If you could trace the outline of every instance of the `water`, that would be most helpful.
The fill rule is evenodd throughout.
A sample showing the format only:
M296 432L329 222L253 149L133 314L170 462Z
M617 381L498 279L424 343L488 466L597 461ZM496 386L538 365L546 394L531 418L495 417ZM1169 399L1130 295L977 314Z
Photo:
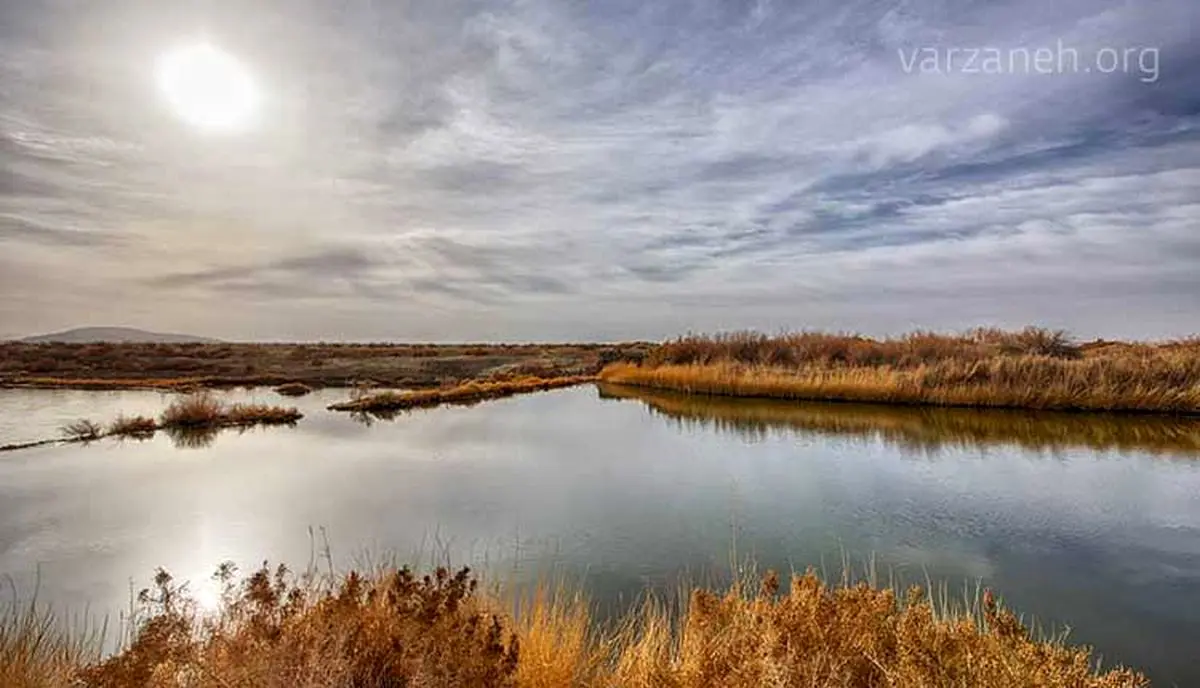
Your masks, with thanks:
M995 587L1012 607L1101 650L1106 664L1125 663L1147 670L1159 685L1200 685L1194 640L1200 633L1200 421L707 400L588 386L477 405L417 412L369 425L323 409L345 393L325 392L283 403L299 405L308 415L296 428L226 433L181 447L163 434L150 441L47 447L0 455L0 573L11 577L20 597L37 589L40 599L67 610L117 614L160 565L192 583L201 600L212 594L206 581L217 564L230 559L247 569L267 559L305 566L328 538L334 560L343 565L383 556L473 564L515 579L553 570L572 574L606 607L618 608L649 588L671 589L682 580L725 579L733 562L752 556L762 567L841 570L844 558L859 568L872 556L881 578L945 581L953 594L978 582ZM154 413L171 399L158 393L0 390L0 444L49 437L64 422L83 416L105 421L123 413ZM238 400L282 401L269 391L233 393Z

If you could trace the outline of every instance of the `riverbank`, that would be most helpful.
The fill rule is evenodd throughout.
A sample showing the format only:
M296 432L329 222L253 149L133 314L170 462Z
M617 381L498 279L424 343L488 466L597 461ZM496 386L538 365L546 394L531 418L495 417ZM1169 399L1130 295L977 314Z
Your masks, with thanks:
M473 380L485 381L525 376L554 377L593 375L608 363L620 360L640 360L653 345L642 343L618 344L468 344L457 345L413 344L271 344L225 343L167 344L146 343L101 343L81 344L0 342L0 387L89 389L155 389L171 391L291 385L290 389L333 387L431 388Z
M198 603L164 571L140 597L141 614L126 646L117 655L102 659L97 644L60 634L49 619L26 613L0 620L0 686L58 688L81 685L99 688L274 686L501 686L543 688L566 686L631 687L641 686L757 688L764 685L858 688L968 685L983 688L1037 685L1047 688L1137 688L1149 685L1139 673L1125 669L1097 671L1088 650L1036 639L986 590L969 610L938 610L918 589L901 594L867 585L826 585L811 573L795 577L784 590L773 573L723 591L692 589L684 606L648 602L615 625L595 622L586 599L563 588L544 587L516 602L482 591L469 572L440 569L427 577L396 568L315 581L265 567L239 582L230 567L221 567L216 577L225 590L217 609L202 616Z
M985 408L1187 414L1200 414L1200 340L1160 344L1098 343L1076 346L1062 334L1033 329L1011 333L986 329L958 336L918 334L887 340L805 333L772 337L749 333L725 336L685 338L659 346L643 364L616 363L603 369L599 377L606 382L720 396Z

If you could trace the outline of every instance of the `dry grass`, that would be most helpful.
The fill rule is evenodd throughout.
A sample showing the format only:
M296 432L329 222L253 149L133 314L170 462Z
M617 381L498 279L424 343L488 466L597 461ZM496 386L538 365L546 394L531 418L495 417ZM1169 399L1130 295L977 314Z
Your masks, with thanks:
M296 408L272 406L267 404L250 404L236 403L227 407L223 413L221 425L225 426L240 427L259 425L286 425L295 423L300 420L303 416Z
M136 438L152 436L159 428L158 422L151 418L143 416L127 416L121 415L108 426L107 435L117 437L131 437Z
M849 401L952 406L1134 412L1200 413L1200 343L1191 341L1162 344L1110 344L1074 345L1064 334L1031 328L1015 333L981 329L958 337L921 333L888 340L810 333L770 336L747 333L710 337L687 337L662 345L640 366L618 362L600 373L604 381L669 389L698 394L829 401Z
M201 619L194 604L164 571L140 598L144 611L129 645L103 662L91 662L46 628L15 625L0 626L0 676L4 686L127 688L275 688L419 686L423 688L493 686L541 688L576 686L636 688L780 687L865 688L1015 688L1134 688L1148 685L1143 676L1126 669L1098 672L1087 650L1033 639L1013 614L985 592L974 614L941 615L918 589L903 595L863 584L827 586L811 573L795 577L786 592L772 573L756 585L737 585L725 594L696 589L678 612L651 601L612 628L594 624L586 603L577 596L541 589L519 607L516 619L499 612L499 602L480 593L468 571L438 570L433 576L417 577L407 569L385 570L369 577L352 573L336 581L319 583L265 567L237 584L226 566L217 575L226 587L218 614Z
M573 386L596 380L591 376L569 376L565 377L528 377L492 382L470 382L446 388L405 392L387 392L366 396L330 406L329 410L356 412L386 412L420 408L430 408L445 404L468 405L487 400L552 389Z
M172 402L163 412L160 418L160 426L166 428L189 429L229 427L243 427L255 425L274 425L295 423L304 416L296 409L259 404L238 404L226 405L209 393L198 393Z
M609 362L640 359L652 346L648 344L331 344L327 343L287 344L218 343L173 344L139 343L36 344L0 341L0 386L55 387L94 389L154 388L169 389L244 386L274 386L297 382L313 387L347 387L355 380L370 379L390 388L423 388L439 386L445 380L485 379L501 371L525 367L550 370L549 376L592 375Z
M0 685L4 688L57 688L75 685L81 668L99 660L99 640L102 633L96 635L84 633L76 637L63 633L57 618L34 605L24 609L0 608Z
M214 396L206 393L201 393L180 398L170 403L160 416L161 425L165 427L198 427L219 425L225 410L225 405Z
M813 332L787 333L773 336L754 332L740 332L712 335L690 335L664 343L648 355L648 365L731 362L771 366L819 365L824 366L845 365L854 367L881 366L908 368L951 360L966 362L985 361L1001 355L1034 356L1068 359L1079 358L1089 346L1075 344L1064 331L1029 327L1019 331L1009 332L992 328L979 328L956 336L920 331L893 338L879 340L862 336ZM1148 348L1152 345L1123 345Z

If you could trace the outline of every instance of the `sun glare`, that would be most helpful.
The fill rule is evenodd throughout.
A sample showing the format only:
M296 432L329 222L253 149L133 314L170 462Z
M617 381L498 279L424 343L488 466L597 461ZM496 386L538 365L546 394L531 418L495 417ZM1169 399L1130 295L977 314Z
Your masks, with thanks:
M206 42L177 47L163 55L159 60L157 74L159 87L175 114L185 122L201 130L213 132L232 132L245 129L252 124L259 104L259 94L251 74L234 56Z

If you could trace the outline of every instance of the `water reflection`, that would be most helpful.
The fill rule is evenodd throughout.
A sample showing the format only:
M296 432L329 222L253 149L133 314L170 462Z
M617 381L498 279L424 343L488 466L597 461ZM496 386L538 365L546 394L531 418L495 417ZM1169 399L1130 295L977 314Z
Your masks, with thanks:
M906 452L934 454L946 449L986 449L1005 445L1026 450L1055 453L1082 448L1098 451L1139 451L1167 457L1194 458L1200 456L1200 418L1141 415L1082 414L850 404L810 403L689 395L665 391L603 384L598 387L601 399L629 399L642 401L651 412L689 429L714 429L761 442L779 430L831 437L856 438L865 441L880 441Z

